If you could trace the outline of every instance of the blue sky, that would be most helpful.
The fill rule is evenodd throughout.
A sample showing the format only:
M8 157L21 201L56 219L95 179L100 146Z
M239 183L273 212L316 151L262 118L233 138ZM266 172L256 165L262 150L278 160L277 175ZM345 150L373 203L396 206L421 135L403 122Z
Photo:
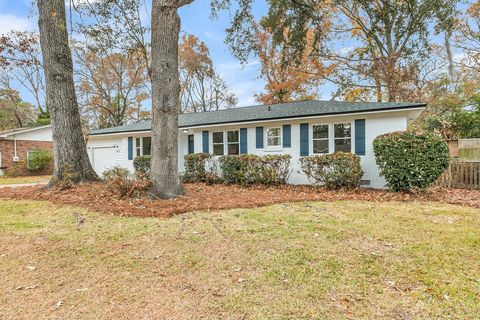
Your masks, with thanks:
M208 45L213 61L218 72L227 83L230 88L238 97L240 106L256 104L254 94L262 91L265 84L263 80L259 78L259 62L252 57L245 65L241 65L230 53L227 46L224 42L225 36L225 29L230 25L230 12L223 12L218 19L210 19L210 0L195 0L191 5L179 9L182 22L181 32L189 33L198 37ZM29 0L0 0L0 34L9 32L11 30L24 30L33 31L37 30L37 22L35 1ZM335 88L332 84L324 83L318 89L318 95L320 99L330 99ZM257 0L254 4L254 13L257 18L267 13L267 3L263 0ZM336 43L335 47L339 50L347 49L353 45L347 41L346 43ZM32 99L24 90L20 90L24 100L28 101ZM145 0L148 11L150 9L150 0ZM461 57L462 52L453 52L456 56ZM145 12L145 19L149 19L149 12Z
M208 0L196 0L190 5L180 9L180 14L182 22L181 32L189 33L198 37L208 45L213 60L216 68L219 73L239 99L239 106L251 105L255 103L254 94L260 92L264 86L264 81L258 78L259 72L259 62L252 58L243 67L230 53L227 46L224 42L225 36L225 30L229 25L230 20L229 12L223 12L218 19L211 20L210 15L210 6ZM36 9L31 0L0 0L0 34L9 32L11 30L24 30L33 31L38 29L37 24ZM254 12L258 16L266 14L267 9L265 1L257 1L254 8ZM21 90L22 96L27 102L30 97L24 90Z

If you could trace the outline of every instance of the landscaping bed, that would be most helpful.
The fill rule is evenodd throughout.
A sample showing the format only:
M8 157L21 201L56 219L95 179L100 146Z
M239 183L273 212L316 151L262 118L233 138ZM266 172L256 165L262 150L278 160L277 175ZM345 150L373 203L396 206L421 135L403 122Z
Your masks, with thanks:
M476 208L480 208L480 190L470 190L439 188L432 188L424 192L410 193L398 193L384 190L362 189L350 191L331 191L310 186L292 186L288 185L268 187L264 186L254 186L244 187L235 185L191 183L185 184L186 195L176 199L166 200L132 199L122 199L108 191L103 183L88 183L65 190L51 189L45 189L41 186L25 187L0 190L0 198L35 200L46 200L58 204L75 205L106 213L128 216L146 216L167 217L177 214L201 210L212 210L236 208L251 208L280 203L307 201L324 201L357 200L377 202L393 201L412 202L436 202L462 205Z

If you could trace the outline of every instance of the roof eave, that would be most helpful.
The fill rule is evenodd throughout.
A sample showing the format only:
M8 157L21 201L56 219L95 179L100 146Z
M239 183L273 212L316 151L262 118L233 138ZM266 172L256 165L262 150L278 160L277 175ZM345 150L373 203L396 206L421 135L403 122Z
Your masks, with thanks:
M375 109L356 111L335 112L316 114L307 115L289 116L265 118L259 119L226 121L222 122L204 123L200 124L188 125L179 126L179 129L192 129L202 127L208 127L225 125L234 124L239 124L254 123L270 121L287 120L291 119L294 120L324 117L344 116L347 115L361 114L380 113L401 111L418 110L422 109L423 111L427 106L427 104L419 104L417 105L411 105L403 107L395 107L385 108L381 110ZM139 129L137 130L131 130L114 132L100 133L91 133L90 136L99 136L116 135L128 133L148 132L152 129Z

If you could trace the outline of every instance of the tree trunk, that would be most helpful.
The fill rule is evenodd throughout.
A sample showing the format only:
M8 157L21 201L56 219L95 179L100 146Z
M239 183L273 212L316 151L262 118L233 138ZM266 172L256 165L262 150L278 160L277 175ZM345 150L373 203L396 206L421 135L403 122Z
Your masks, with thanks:
M178 67L178 47L180 24L180 19L177 12L178 3L174 0L152 0L152 39L151 43L152 57L150 73L152 86L152 152L151 177L153 182L152 195L161 198L174 198L185 193L181 184L178 173L178 102L180 89Z
M50 110L53 139L54 163L54 174L48 186L52 186L61 181L69 180L73 182L94 181L99 179L92 167L88 158L86 147L82 132L80 117L73 80L73 68L71 52L69 47L66 21L65 0L38 0L39 19L40 41L42 51L46 83L46 100Z
M452 32L447 32L445 35L445 47L447 55L448 67L448 71L450 79L451 80L455 79L454 78L454 65L453 56L450 43L451 33Z

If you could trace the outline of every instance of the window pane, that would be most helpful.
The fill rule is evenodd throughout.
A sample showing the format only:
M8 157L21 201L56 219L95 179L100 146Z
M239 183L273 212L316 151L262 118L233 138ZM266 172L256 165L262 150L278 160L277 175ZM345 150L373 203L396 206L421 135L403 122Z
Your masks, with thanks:
M213 132L213 143L223 143L223 132Z
M151 137L144 137L143 140L143 155L150 155L151 153Z
M279 137L281 133L280 130L280 128L270 128L268 129L267 130L267 137Z
M140 138L136 138L136 156L140 156L141 154L141 140Z
M313 126L313 138L316 139L324 139L328 138L328 125L316 125L318 126Z
M239 144L237 143L235 144L228 144L228 154L231 155L235 155L239 154Z
M314 140L313 143L313 153L328 153L329 151L329 141L327 140Z
M214 144L213 147L213 151L214 155L223 155L224 153L224 145L222 144Z
M239 142L239 131L228 131L227 134L227 142Z
M280 146L281 144L281 139L278 137L271 137L267 138L267 145L270 146Z
M335 139L335 151L350 152L351 152L351 139Z
M335 138L339 138L350 137L351 135L351 124L349 123L345 123L343 124L335 124L334 126Z

